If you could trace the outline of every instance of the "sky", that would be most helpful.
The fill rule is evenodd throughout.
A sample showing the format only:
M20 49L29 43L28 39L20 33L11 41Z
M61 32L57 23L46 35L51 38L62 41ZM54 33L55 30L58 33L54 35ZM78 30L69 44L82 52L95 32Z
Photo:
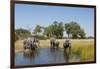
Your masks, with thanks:
M44 26L45 27L51 24L55 21L62 22L65 24L66 23L70 23L68 22L74 21L78 23L85 31L86 32L86 36L94 36L94 8L90 8L74 7L55 6L41 5L37 5L21 4L15 4L15 29L21 28L30 29L30 30L34 29L36 25ZM64 35L65 36L66 36L65 32Z

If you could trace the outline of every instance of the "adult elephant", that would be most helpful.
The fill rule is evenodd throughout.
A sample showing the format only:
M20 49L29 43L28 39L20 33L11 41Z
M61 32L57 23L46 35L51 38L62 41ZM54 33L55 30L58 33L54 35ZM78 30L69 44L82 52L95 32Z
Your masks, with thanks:
M39 40L35 38L34 39L32 38L28 38L26 39L25 39L23 43L24 45L24 49L32 49L32 50L36 49L39 45Z
M69 39L65 40L64 44L63 42L64 51L66 51L68 48L70 53L71 51L71 44L69 40L67 40Z
M51 48L58 48L59 46L59 42L55 39L57 38L53 37L50 39L50 44Z

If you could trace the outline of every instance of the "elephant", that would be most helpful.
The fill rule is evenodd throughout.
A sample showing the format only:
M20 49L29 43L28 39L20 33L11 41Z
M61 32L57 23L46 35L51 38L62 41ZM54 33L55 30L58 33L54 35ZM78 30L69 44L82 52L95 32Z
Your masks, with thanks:
M34 39L32 38L27 38L29 39L25 39L23 43L24 47L24 49L30 49L35 50L39 45L39 40L35 38Z
M58 48L59 46L59 40L58 42L55 38L51 38L50 40L50 44L51 48Z
M64 51L67 51L65 50L69 48L69 52L71 52L71 44L69 40L65 40L64 44L63 42Z

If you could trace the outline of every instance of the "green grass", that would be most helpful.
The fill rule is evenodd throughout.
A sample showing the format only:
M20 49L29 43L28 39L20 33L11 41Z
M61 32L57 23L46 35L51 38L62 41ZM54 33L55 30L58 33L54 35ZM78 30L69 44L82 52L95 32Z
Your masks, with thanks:
M75 55L79 56L81 61L83 62L88 61L94 61L94 40L89 39L91 40L87 39L88 40L72 40L71 44L72 43L71 55L75 54Z
M94 46L89 45L87 46L73 46L71 50L71 55L75 54L75 55L79 56L81 61L85 62L86 61L94 61Z

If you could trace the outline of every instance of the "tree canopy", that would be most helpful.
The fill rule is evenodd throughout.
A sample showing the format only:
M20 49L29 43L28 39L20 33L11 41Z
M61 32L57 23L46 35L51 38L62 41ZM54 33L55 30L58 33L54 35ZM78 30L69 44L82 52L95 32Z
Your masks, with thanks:
M16 36L17 38L21 39L26 38L31 35L30 31L29 31L25 29L20 28L15 30Z
M65 24L62 22L60 22L54 21L53 24L46 26L48 27L43 27L39 25L36 25L35 30L34 28L33 33L37 35L38 37L45 38L45 35L48 39L49 38L53 36L55 36L57 38L63 38L63 36L64 30L68 36L68 38L75 38L73 39L80 38L85 38L86 33L85 32L83 28L76 22L72 21L73 22L65 23ZM16 29L15 32L15 37L16 41L17 39L21 39L26 38L31 35L30 31L26 29L18 28L20 29ZM39 33L41 33L42 31L42 35L39 35Z
M36 25L36 26L33 32L34 34L38 34L38 33L42 32L41 27L40 25Z
M65 30L68 35L68 38L70 34L71 35L73 39L74 38L85 38L85 32L84 31L77 22L73 22L73 21L65 24Z
M58 38L62 38L63 36L63 23L62 22L58 23L57 21L54 21L52 25L49 25L49 26L45 28L44 32L44 36L45 35L48 37L54 36Z

